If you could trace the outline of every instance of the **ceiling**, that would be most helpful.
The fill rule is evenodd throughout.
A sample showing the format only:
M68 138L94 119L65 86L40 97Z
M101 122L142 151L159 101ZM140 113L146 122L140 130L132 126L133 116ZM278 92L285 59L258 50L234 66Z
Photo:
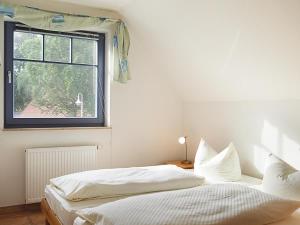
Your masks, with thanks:
M156 50L157 57L170 80L185 102L241 100L259 100L300 99L300 93L299 89L300 81L300 1L294 0L221 0L150 0L139 0L124 8L122 13L132 27L145 33L145 41Z
M211 101L267 100L300 99L300 93L299 89L300 77L300 1L296 0L166 0L63 0L61 1L117 10L123 15L128 24L133 39L144 43L145 52L151 49L151 60L155 60L161 66L155 69L162 76L168 76L169 84L173 86L185 102ZM141 55L147 61L150 55ZM136 44L133 40L132 45Z

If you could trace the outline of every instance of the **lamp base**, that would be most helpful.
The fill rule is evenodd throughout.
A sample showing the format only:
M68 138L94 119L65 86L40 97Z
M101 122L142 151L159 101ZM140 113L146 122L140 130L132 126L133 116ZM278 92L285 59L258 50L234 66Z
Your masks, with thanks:
M192 162L188 160L182 160L181 163L184 164L191 164Z

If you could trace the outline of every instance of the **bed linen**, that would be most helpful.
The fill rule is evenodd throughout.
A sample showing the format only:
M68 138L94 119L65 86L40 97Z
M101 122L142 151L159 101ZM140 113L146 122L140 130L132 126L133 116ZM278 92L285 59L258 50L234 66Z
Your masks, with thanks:
M300 202L284 199L264 193L255 189L236 184L217 184L181 190L148 194L136 196L105 204L97 207L80 210L76 212L84 221L94 225L164 225L168 224L177 225L199 225L203 224L208 225L259 225L266 224L278 221L287 217L300 207ZM75 224L81 219L76 219Z
M285 219L278 222L268 224L271 225L299 225L300 223L300 209L298 209L290 216ZM79 217L77 217L73 225L92 225L89 222Z
M141 167L106 169L88 171L71 174L51 179L50 184L56 187L60 192L61 196L70 201L78 201L93 198L105 198L116 197L126 195L130 195L161 191L183 189L198 186L203 184L204 178L195 175L188 172L183 169L173 165L163 165L159 166Z
M242 173L240 180L236 181L228 182L221 181L210 179L205 179L204 184L204 185L213 184L228 183L239 184L244 185L249 187L261 185L262 183L262 179L261 179L254 177L243 174ZM194 169L187 169L186 171L191 172L189 173L194 173Z
M76 211L81 209L98 206L105 203L117 200L122 199L129 196L124 196L120 197L103 199L89 199L82 201L76 201L78 202L70 201L65 199L59 194L59 190L51 185L47 185L45 191L45 196L50 207L58 217L63 224L64 225L71 225L74 221L77 216ZM248 186L256 186L261 184L262 180L257 178L251 177L246 175L242 175L241 181L235 182L241 184ZM86 221L78 218L75 222L79 225L85 225ZM195 172L191 169L186 171L192 173ZM206 182L205 185L211 184Z
M72 225L74 221L77 216L76 211L82 209L90 207L95 207L103 204L106 203L118 200L124 198L124 197L109 198L103 199L90 199L88 200L75 202L66 200L58 194L59 191L54 187L50 185L47 185L45 189L45 197L49 205L52 210L57 216L62 224L65 225Z
M300 223L300 209L298 209L290 216L283 220L278 221L280 222L271 223L268 225L299 225ZM73 224L74 225L92 225L89 222L79 217L77 217Z

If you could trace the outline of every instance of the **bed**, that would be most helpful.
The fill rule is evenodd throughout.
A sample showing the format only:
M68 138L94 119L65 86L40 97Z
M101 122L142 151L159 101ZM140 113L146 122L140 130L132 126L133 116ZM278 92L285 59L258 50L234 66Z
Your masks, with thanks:
M291 216L284 220L277 222L269 224L270 225L299 225L300 223L300 209L299 209L291 215ZM74 225L90 225L87 221L78 217L78 219L77 217L75 222L74 220Z
M56 206L52 205L53 206L49 206L54 203L50 203L49 205L48 201L52 201L48 198L44 198L41 203L41 207L46 219L46 224L49 225L73 225L74 222L77 216L75 212L76 210L81 209L85 207L83 203L81 206L69 204L69 202L67 202L61 201L65 203L62 203L56 202ZM274 225L299 225L300 223L300 209L296 210L291 216L286 219L285 220L274 223L271 224ZM78 218L77 219L74 225L89 225L85 220ZM91 207L96 205L92 204L98 202L93 200L91 205L87 204L88 206L86 207Z
M196 176L194 174L173 165L161 165L159 166L139 167L106 169L91 171L86 171L59 177L50 180L50 184L45 187L45 198L42 202L42 210L46 217L47 222L52 225L56 225L60 224L67 225L71 225L76 217L77 210L100 205L134 195L162 191L182 189L194 187L204 184L204 178ZM79 199L83 194L86 198L85 200Z
M186 189L181 190L153 193L136 196L105 204L97 207L84 209L77 212L79 216L75 221L74 225L151 225L149 224L158 225L198 225L202 224L209 225L236 225L289 224L287 225L298 223L297 214L290 216L295 209L299 208L300 202L280 198L243 185L228 183L230 184L216 184ZM284 219L284 221L274 223Z
M78 217L79 216L75 213L79 210L98 206L107 203L115 201L126 198L127 197L117 197L101 199L93 199L81 201L76 202L67 200L63 198L57 189L51 185L48 185L45 190L45 199L43 199L41 206L44 213L46 217L46 224L55 225L91 225L88 222ZM256 178L245 175L242 175L242 179L237 182L232 182L238 184L250 187L257 188L261 185L261 180ZM297 210L294 214L287 219L273 224L274 225L300 225L300 210ZM208 186L214 183L219 183L217 182L205 182L203 186ZM194 171L188 171L192 173Z
M76 213L77 210L90 207L94 207L105 203L117 200L122 199L122 197L111 198L101 199L94 199L82 201L75 202L66 200L58 194L58 190L54 187L50 185L47 185L45 189L45 198L44 203L48 202L47 203L49 207L53 212L59 220L61 224L66 225L73 224L73 222L77 216Z

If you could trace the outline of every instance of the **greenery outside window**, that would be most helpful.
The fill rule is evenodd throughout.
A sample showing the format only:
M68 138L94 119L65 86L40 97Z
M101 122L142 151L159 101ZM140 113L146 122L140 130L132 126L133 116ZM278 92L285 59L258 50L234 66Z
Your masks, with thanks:
M105 35L100 33L80 32L65 33L48 31L29 28L24 25L10 22L5 22L5 125L6 128L41 127L77 127L104 126L104 81Z

